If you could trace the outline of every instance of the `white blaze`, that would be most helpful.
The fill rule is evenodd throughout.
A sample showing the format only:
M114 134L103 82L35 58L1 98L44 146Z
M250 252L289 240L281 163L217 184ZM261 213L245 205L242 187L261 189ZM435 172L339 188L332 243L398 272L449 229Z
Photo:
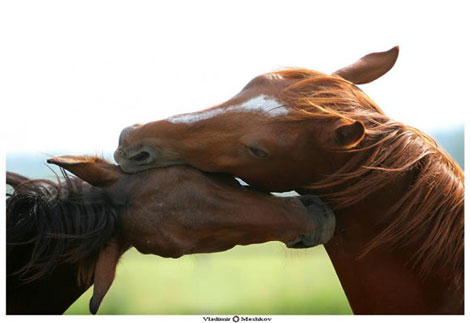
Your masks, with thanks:
M192 123L212 118L218 115L228 112L259 112L267 114L269 116L279 116L288 114L288 110L283 103L272 97L264 95L260 95L240 104L198 112L174 116L167 119L167 121L174 123Z

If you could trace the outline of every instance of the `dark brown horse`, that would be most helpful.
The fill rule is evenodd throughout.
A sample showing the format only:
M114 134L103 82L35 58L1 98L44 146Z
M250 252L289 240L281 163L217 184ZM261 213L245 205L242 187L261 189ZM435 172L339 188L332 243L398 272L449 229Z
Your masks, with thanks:
M71 157L65 156L48 160L75 174L78 178L65 175L65 181L59 184L45 180L30 180L18 174L7 173L7 184L13 186L14 192L7 200L7 314L61 314L84 292L94 283L94 292L90 304L90 312L96 313L100 303L112 283L118 259L131 246L135 246L141 253L150 253L166 257L179 257L186 254L223 251L235 246L272 241L282 241L290 247L307 247L327 241L333 233L334 215L315 197L281 198L257 192L241 187L238 182L228 176L204 174L193 168L181 166L147 171L133 175L124 174L119 167L96 157Z
M398 46L386 52L369 54L357 62L330 75L306 69L291 69L261 75L252 80L240 93L225 103L203 111L127 128L122 132L115 158L125 172L134 172L149 168L178 164L188 164L205 171L232 174L259 188L272 191L296 190L301 193L311 192L320 196L334 209L337 219L335 236L325 247L332 261L354 313L463 313L464 225L464 173L447 153L441 150L432 138L418 130L391 119L356 85L371 82L387 72L394 64L398 55Z

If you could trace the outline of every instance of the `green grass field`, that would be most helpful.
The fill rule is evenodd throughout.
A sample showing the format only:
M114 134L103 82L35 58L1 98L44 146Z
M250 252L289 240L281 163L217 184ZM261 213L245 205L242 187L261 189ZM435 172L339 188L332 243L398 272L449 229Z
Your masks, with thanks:
M128 251L121 260L114 283L99 310L98 314L159 314L163 315L180 314L264 314L268 315L283 314L351 314L351 310L329 259L323 247L317 247L305 250L289 250L281 243L268 243L237 248L222 253L185 256L179 259L168 259L150 255L139 254L135 249ZM91 297L91 288L67 310L66 314L88 314L88 303Z

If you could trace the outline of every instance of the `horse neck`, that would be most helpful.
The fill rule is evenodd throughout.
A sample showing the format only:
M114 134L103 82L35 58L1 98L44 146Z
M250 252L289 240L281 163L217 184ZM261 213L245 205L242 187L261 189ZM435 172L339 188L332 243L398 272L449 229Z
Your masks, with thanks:
M400 314L413 313L463 313L462 290L456 291L450 288L452 284L447 277L448 272L434 270L423 280L417 270L409 265L412 253L419 245L387 250L376 248L362 256L361 254L373 238L386 227L387 223L380 223L381 216L394 205L402 193L408 189L413 175L409 174L375 192L356 204L336 212L337 223L336 234L325 246L354 313Z
M7 278L7 314L63 314L90 286L90 284L79 284L77 279L78 271L77 266L73 264L63 264L56 267L52 273L38 280L28 283L23 283L15 276Z

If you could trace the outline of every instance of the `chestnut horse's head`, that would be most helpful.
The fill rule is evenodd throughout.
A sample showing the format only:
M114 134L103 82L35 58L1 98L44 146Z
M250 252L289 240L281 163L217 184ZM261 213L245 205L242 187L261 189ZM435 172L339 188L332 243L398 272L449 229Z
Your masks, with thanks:
M151 168L179 164L187 164L208 172L218 172L232 174L259 188L274 191L292 190L316 181L338 169L344 162L345 150L357 146L365 136L364 122L347 116L343 112L353 110L358 106L375 111L379 108L354 85L371 82L387 72L395 63L398 53L398 46L386 52L369 54L357 62L330 75L308 70L294 69L265 74L255 78L238 94L223 104L199 112L174 116L167 119L129 127L123 130L114 157L124 171L132 173Z
M333 213L317 198L312 196L292 197L278 197L244 188L233 177L217 174L205 174L193 168L180 166L149 170L135 174L124 174L118 166L95 157L62 156L47 161L58 165L84 180L84 190L96 190L106 199L110 208L114 208L120 220L119 233L100 254L94 274L95 288L90 308L94 314L112 282L117 261L122 254L129 246L133 246L142 253L149 253L173 258L188 254L224 251L236 246L273 241L280 241L293 248L304 248L327 242L333 234L335 221Z

